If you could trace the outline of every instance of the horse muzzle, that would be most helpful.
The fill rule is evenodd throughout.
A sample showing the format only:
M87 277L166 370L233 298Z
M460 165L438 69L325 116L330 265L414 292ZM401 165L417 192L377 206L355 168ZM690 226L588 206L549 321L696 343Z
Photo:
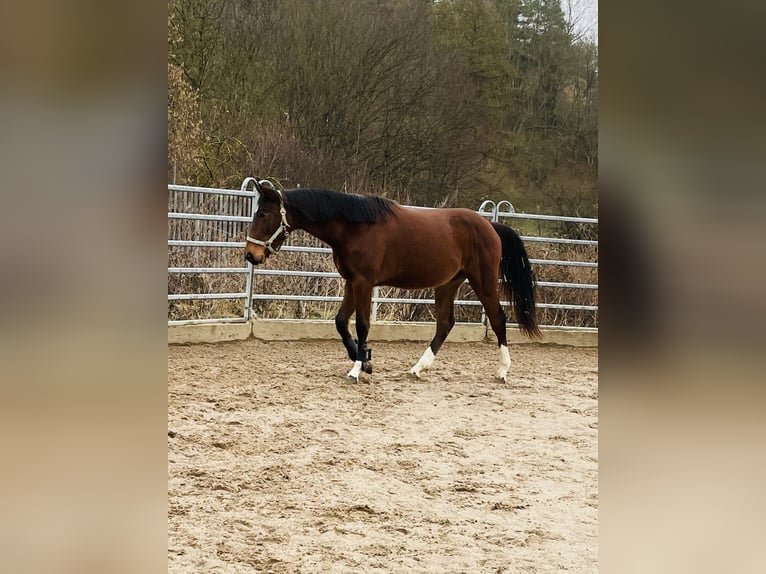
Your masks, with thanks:
M254 256L251 252L247 251L245 255L245 260L250 263L254 265L258 265L264 262L266 257L265 254L260 254L262 255Z

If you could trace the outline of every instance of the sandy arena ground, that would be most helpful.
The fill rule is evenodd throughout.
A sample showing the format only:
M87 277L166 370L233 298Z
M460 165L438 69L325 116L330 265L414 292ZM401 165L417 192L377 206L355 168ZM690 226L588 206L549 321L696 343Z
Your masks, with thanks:
M426 348L422 343L372 343L374 374L353 385L343 377L351 365L340 342L271 342L249 341L212 345L170 346L168 352L169 573L417 572L430 573L597 572L598 375L596 349L533 345L511 346L512 367L507 385L493 379L498 353L494 344L445 344L432 368L418 381L405 374Z

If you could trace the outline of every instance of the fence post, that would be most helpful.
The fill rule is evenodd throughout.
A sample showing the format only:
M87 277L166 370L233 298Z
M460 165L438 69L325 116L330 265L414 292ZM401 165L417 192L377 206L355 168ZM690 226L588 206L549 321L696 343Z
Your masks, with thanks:
M254 267L250 262L246 262L246 266L248 270L246 277L246 295L243 314L246 321L251 318L252 297L253 275ZM248 191L248 187L252 182L254 195L251 199L251 205L250 214L251 218L254 216L258 201L257 186L257 178L249 177L244 179L240 189L243 191Z
M375 286L373 290L373 298L371 314L371 321L373 322L377 321L377 315L379 302L375 301L379 296L379 287Z

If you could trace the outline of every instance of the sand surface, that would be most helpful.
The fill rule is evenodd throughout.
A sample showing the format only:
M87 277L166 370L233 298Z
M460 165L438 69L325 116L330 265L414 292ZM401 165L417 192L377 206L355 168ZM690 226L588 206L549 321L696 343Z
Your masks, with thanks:
M528 345L510 347L513 364L506 385L493 378L499 352L493 344L445 344L431 369L418 381L405 374L426 348L422 343L372 343L374 373L351 385L344 377L351 365L340 342L248 342L168 347L168 465L169 513L168 569L169 573L256 572L260 573L365 572L492 573L573 571L578 573L597 572L598 440L598 394L597 349Z

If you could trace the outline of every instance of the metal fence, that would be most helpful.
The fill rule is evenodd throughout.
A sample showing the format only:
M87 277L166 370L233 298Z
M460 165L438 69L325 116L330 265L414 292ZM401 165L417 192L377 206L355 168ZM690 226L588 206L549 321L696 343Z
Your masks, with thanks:
M244 237L255 207L254 178L246 178L239 190L206 188L168 184L168 325L214 322L241 322L253 317L296 319L332 319L343 294L343 281L332 265L331 250L318 240L300 231L290 234L278 257L270 257L268 267L254 267L243 259ZM476 212L492 221L512 223L526 244L537 277L540 323L543 328L598 330L598 262L597 219L589 218L516 213L509 201L484 201ZM434 321L432 290L410 292L379 286L373 294L373 320ZM480 304L467 284L458 292L455 303L458 323L483 323L485 318Z

